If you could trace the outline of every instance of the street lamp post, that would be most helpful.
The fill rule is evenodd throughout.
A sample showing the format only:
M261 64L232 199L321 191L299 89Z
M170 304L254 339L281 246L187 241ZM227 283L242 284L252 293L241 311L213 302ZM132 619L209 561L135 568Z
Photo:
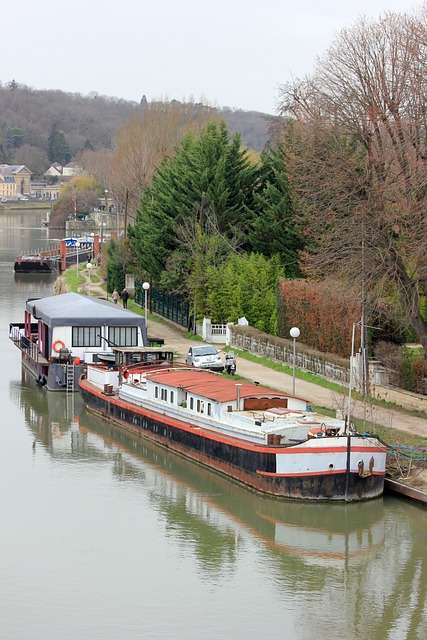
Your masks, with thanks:
M117 238L119 238L120 232L119 216L120 214L119 204L119 200L117 196L115 196L116 202L116 207L115 205L116 211L116 232Z
M91 275L92 263L88 263L87 265L88 273L88 280L89 278L88 287L88 292L89 298L91 295Z
M76 269L76 273L78 276L79 266L79 254L80 242L78 241L76 241L75 245L77 252Z
M300 332L299 328L293 326L290 330L290 335L293 339L293 377L292 394L295 395L295 378L296 358L296 339L300 336Z
M142 286L144 290L145 296L145 322L146 330L148 333L148 317L147 300L147 296L150 285L148 282L144 282Z

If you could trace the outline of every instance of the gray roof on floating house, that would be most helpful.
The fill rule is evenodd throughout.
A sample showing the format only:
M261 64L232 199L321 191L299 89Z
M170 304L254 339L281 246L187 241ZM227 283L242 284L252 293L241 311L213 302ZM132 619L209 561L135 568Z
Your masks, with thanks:
M133 312L125 310L113 303L95 298L87 297L72 292L43 298L26 300L26 309L35 319L40 320L50 327L59 326L98 326L102 325L115 326L138 326L143 332L145 327L145 318Z

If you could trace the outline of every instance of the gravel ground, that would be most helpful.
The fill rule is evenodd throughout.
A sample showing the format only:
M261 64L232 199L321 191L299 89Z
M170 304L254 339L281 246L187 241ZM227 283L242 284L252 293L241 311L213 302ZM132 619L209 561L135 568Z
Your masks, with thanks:
M366 404L356 401L352 401L351 409L354 416L385 427L398 429L401 431L427 438L427 419L414 416L404 410L384 408ZM292 393L292 376L250 361L240 356L237 360L237 374L245 378L286 393ZM314 405L336 410L347 410L348 400L346 396L303 380L296 379L295 390L295 395L303 398ZM184 336L185 332L183 328L168 322L160 322L148 321L148 336L163 338L166 345L174 350L178 361L183 361L190 345L194 345L194 341ZM105 298L105 291L101 288L102 282L96 283L92 281L91 294ZM86 293L88 281L81 288L82 292ZM215 345L218 349L222 349L225 345ZM97 273L97 267L93 267L92 273ZM84 270L80 274L88 277Z
M373 423L396 429L427 438L427 418L420 418L403 411L373 406L366 407L362 402L352 401L352 412L355 417L364 418ZM278 372L260 364L249 361L242 357L237 357L237 374L282 392L292 393L292 376L284 373ZM332 409L340 409L346 411L348 404L348 397L303 380L297 378L295 385L295 395L303 398L317 406ZM147 324L149 337L157 337L165 339L165 344L174 349L177 355L177 360L184 360L189 345L194 345L194 341L185 337L184 330L169 323L159 323L152 321ZM215 345L218 349L222 349L225 345Z

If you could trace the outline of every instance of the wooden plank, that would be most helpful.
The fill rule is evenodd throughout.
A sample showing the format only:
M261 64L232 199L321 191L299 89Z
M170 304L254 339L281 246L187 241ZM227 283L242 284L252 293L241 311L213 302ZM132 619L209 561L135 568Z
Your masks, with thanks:
M427 492L422 491L409 486L401 482L385 478L384 485L385 491L389 493L394 493L403 496L421 503L427 506Z

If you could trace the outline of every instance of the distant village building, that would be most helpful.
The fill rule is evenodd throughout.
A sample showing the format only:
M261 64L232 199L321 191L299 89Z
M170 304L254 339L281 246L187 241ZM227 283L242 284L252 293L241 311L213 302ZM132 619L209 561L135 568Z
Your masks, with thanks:
M61 165L55 161L44 174L47 179L56 178L58 182L66 182L77 176L84 175L84 172L80 166L75 162L71 162L64 166Z
M35 199L50 200L56 200L59 196L61 189L61 183L53 184L47 184L44 182L33 182L31 185L31 198Z
M15 180L13 176L4 176L0 172L0 201L11 200L16 198L16 185Z
M19 200L22 199L55 200L59 197L62 185L77 176L86 174L76 162L71 162L65 166L56 163L52 164L44 174L45 180L37 182L32 182L31 179L32 172L24 165L14 165L0 164L0 202Z
M32 173L25 165L14 165L0 164L0 198L11 200L17 200L21 198L30 196L31 192L31 177Z

